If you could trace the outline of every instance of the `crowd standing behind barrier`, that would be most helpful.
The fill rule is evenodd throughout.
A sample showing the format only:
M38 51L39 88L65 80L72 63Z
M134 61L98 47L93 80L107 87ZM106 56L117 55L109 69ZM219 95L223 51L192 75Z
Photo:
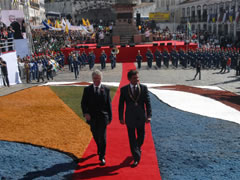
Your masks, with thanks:
M79 43L94 43L99 42L101 44L103 36L112 34L112 28L102 27L100 30L98 26L95 30L95 36L83 35L77 31L73 31L68 34L63 31L39 30L32 30L33 43L37 54L32 56L27 56L23 58L18 57L18 64L20 77L28 83L35 81L39 83L40 79L45 83L45 79L52 80L58 70L64 71L65 57L59 49L73 46ZM216 42L211 40L211 35L202 34L199 38L194 33L190 40L200 40L199 46L202 47L197 49L196 51L191 49L185 50L181 49L178 51L174 49L170 52L164 49L162 51L158 49L154 52L148 51L145 55L140 52L135 56L138 63L138 68L141 69L141 62L146 56L147 62L148 69L152 68L154 62L156 62L156 67L160 69L163 68L195 68L198 61L201 65L202 69L221 69L220 73L230 72L231 69L235 69L237 77L240 74L239 49L232 47L233 44L227 44L226 47L219 48L220 46ZM93 50L87 54L84 50L80 52L79 50L71 52L66 61L69 67L69 71L74 72L75 79L79 78L79 71L88 64L90 70L94 68L96 57ZM168 28L162 30L150 29L146 26L141 28L141 33L145 33L147 31L154 35L155 40L171 40L175 39L180 40L184 40L187 38L186 34L181 32L171 33ZM0 46L1 52L10 51L14 49L13 44L13 38L14 30L10 27L1 27L0 42ZM106 69L106 63L107 59L110 59L112 69L116 68L116 55L111 54L108 58L104 52L100 60L102 69Z
M26 82L27 83L36 82L40 82L40 78L43 82L47 82L43 79L52 80L55 75L56 77L58 70L63 71L64 69L64 55L60 52L57 53L53 55L45 54L44 54L37 56L38 55L32 56L26 56L22 58L21 59L18 55L17 60L20 78Z

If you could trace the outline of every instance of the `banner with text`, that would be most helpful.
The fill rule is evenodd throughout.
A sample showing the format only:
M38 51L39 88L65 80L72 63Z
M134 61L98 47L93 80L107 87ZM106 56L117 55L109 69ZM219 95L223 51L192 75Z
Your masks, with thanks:
M170 18L170 13L154 12L156 13L149 13L149 20L154 20L160 22L169 22Z

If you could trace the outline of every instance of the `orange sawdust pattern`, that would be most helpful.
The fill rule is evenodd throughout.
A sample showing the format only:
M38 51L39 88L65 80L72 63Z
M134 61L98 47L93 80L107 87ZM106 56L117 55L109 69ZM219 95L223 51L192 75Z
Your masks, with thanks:
M92 137L89 126L82 120L48 87L34 87L32 88L23 90L0 98L0 140L14 141L28 143L58 150L72 154L78 158L82 157L83 154Z

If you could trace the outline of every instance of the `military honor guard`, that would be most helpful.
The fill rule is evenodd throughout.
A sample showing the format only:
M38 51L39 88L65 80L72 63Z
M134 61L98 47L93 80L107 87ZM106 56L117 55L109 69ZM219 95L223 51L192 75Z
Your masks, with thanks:
M136 60L138 67L139 70L141 68L142 56L140 50L138 50L138 53L136 57Z
M162 55L159 49L157 47L157 49L154 54L155 59L156 63L156 66L159 68L161 68L162 59Z
M150 49L148 49L146 53L146 55L147 63L149 68L152 68L153 56L153 55Z

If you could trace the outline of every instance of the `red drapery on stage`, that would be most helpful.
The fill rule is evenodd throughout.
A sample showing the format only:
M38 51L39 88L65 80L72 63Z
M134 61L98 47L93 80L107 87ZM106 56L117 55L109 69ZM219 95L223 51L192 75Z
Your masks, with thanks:
M143 57L143 61L147 61L145 55L148 49L149 49L154 53L157 48L162 51L165 49L169 52L173 49L176 49L177 51L181 49L185 50L190 49L196 49L198 45L194 43L186 44L182 41L156 41L151 44L147 44L135 45L132 46L126 45L126 47L119 46L115 46L119 49L119 54L117 54L117 62L132 62L136 61L136 57L138 50L140 50ZM75 51L79 51L82 53L84 50L88 56L89 51L94 51L95 56L96 54L96 58L95 62L98 63L100 62L100 56L103 49L107 55L107 62L110 62L109 57L111 53L112 47L108 46L99 47L95 44L80 44L80 45L75 46L79 48L67 48L61 49L61 50L65 56L65 62L67 65L67 58L70 52Z

